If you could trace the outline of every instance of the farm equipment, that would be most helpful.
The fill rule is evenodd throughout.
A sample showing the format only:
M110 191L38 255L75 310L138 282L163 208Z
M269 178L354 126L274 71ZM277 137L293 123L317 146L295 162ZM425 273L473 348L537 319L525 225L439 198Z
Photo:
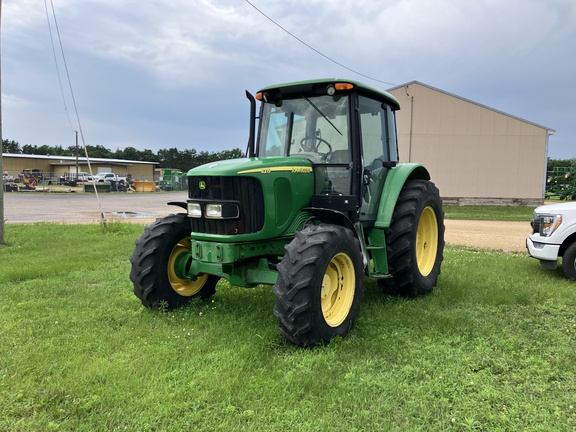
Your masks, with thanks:
M185 176L181 171L169 169L165 169L161 178L158 183L159 189L166 191L179 191L184 189L185 185Z
M576 169L572 167L555 167L553 170L548 172L546 187L546 198L557 197L562 200L576 200Z
M145 306L155 308L175 308L186 304L194 298L207 299L213 295L220 278L227 279L232 286L251 287L261 284L272 285L276 299L273 311L281 334L291 343L301 346L313 346L347 334L358 316L365 277L374 279L386 293L412 297L430 293L437 282L443 260L444 238L444 215L440 196L426 168L418 163L398 163L395 114L400 105L392 95L355 81L314 80L266 87L254 96L246 92L250 105L250 133L246 158L213 162L188 171L188 198L186 202L171 202L186 211L162 218L147 227L135 244L130 275L135 294ZM262 103L256 117L256 99Z
M5 192L10 192L17 191L18 189L17 185L15 183L15 178L6 171L7 172L3 172L2 187Z
M43 174L42 170L36 169L24 169L19 175L19 181L25 186L21 189L28 190L34 190L38 183L42 182L43 178Z

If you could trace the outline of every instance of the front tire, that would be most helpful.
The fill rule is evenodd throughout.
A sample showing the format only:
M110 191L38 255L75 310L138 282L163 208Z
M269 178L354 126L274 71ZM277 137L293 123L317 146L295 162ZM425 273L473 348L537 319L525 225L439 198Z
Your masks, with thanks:
M432 182L423 180L411 180L405 184L400 194L394 210L390 228L386 230L386 235L389 269L392 279L379 280L379 284L386 293L409 297L413 297L430 293L435 285L440 274L444 247L444 213L442 207L442 202L438 190Z
M562 268L565 275L568 279L572 280L576 280L576 243L572 243L565 251L562 258Z
M181 214L175 214L157 220L145 228L144 233L135 243L135 249L130 258L131 266L130 279L133 283L135 295L139 298L144 306L155 308L166 306L170 309L185 305L193 298L198 297L205 300L211 297L214 293L219 277L205 274L201 274L191 279L179 273L182 264L191 259L190 254L191 246L190 239L191 227L187 215Z
M359 313L360 300L363 295L363 271L362 258L358 241L351 230L338 225L309 225L296 234L292 242L285 247L286 253L278 268L278 279L273 289L276 296L274 315L279 319L279 331L290 342L299 346L310 347L320 343L327 343L336 336L344 337L350 329Z

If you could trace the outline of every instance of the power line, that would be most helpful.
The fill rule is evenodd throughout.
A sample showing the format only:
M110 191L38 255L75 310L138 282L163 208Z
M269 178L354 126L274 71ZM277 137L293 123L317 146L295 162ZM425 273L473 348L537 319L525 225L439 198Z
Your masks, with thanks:
M64 91L62 84L62 79L60 73L60 69L58 63L55 47L53 36L52 27L50 21L49 13L47 4L46 0L44 2L48 27L52 49L58 81L64 107L68 122L72 131L75 131L69 114Z
M326 59L343 68L351 72L371 80L384 84L388 85L395 86L396 84L388 82L369 76L351 68L337 61L325 54L321 52L292 33L266 14L252 3L248 0L245 0L249 5L271 22L293 38L305 46L318 54Z
M78 110L73 89L69 72L58 25L54 8L53 1L49 0L52 12L52 16L54 21L54 25L58 39L62 59L72 101L80 134L89 171L92 175L92 168L85 140ZM106 225L106 221L99 196L96 185L94 181L94 191L100 210L101 218L104 225ZM55 51L54 44L48 11L47 0L44 0L52 44L53 53ZM61 81L60 73L58 71L58 77L63 98L65 100L64 94Z

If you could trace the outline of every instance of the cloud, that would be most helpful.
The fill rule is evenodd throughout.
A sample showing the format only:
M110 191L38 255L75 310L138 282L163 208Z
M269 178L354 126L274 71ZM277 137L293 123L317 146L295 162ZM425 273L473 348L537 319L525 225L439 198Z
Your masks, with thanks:
M197 136L209 147L228 146L233 139L228 130L242 133L248 120L243 92L274 83L327 76L367 80L325 58L278 27L244 0L174 0L169 2L124 0L57 0L54 5L71 76L82 117L97 129L89 132L103 145L108 140L136 147L140 144L170 147L166 140L189 143L189 137ZM480 0L472 2L457 0L294 0L286 2L251 0L253 4L292 34L330 58L354 70L384 82L400 84L414 79L558 130L550 145L555 152L554 139L565 150L576 136L575 126L564 119L576 115L573 102L576 90L567 84L576 72L576 59L572 54L576 31L576 4L571 0L508 0ZM45 123L41 112L62 109L44 5L36 0L3 0L3 48L4 92L36 105L37 109L27 112L39 125ZM18 128L16 118L25 114L7 100L5 114L14 121L6 129L16 141L32 132ZM39 144L60 140L56 125L47 125L44 134L35 133ZM68 134L69 124L59 126ZM376 83L383 88L391 85Z

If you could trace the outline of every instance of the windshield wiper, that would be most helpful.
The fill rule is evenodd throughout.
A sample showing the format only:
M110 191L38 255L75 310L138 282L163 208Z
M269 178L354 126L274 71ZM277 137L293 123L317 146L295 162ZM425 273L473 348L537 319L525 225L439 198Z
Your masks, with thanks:
M343 135L338 129L326 116L311 100L306 97L307 96L302 95L302 98L306 100L319 114L321 114L324 119L341 135Z

